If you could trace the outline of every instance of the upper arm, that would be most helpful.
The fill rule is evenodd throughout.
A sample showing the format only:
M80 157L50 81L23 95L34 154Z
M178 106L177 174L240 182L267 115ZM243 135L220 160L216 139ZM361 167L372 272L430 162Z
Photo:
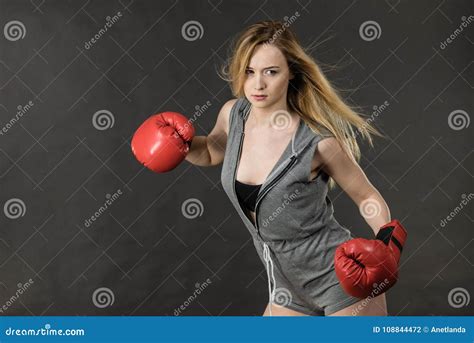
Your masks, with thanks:
M344 190L357 205L372 194L377 191L367 178L365 174L353 157L348 155L343 149L338 140L334 137L330 137L319 141L314 157L325 172L334 179L337 184Z
M218 165L223 161L226 148L228 132L229 130L229 119L231 110L237 99L231 99L224 104L221 109L219 113L214 127L207 137L207 144L209 152L211 159L211 165Z

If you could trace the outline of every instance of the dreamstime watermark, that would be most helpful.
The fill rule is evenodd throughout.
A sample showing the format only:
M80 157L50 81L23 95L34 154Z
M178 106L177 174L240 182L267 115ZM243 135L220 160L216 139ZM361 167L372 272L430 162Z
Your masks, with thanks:
M22 22L15 20L14 20L5 24L4 29L4 35L7 40L12 41L17 41L24 38L26 35L26 30L25 26Z
M375 105L373 106L373 110L371 114L367 119L366 117L364 124L363 123L363 128L365 128L372 124L378 117L380 115L385 111L386 111L390 104L388 101L384 101L381 105ZM354 133L353 137L356 138L361 132L362 131L358 130Z
M451 43L463 32L464 28L467 28L469 24L473 21L474 17L474 16L470 15L469 17L463 16L461 18L462 21L458 28L457 28L450 34L448 38L441 42L440 43L440 49L444 50L447 46Z
M359 33L361 38L366 41L372 41L380 38L382 31L380 25L375 21L364 21L366 22L362 23L359 29Z
M24 115L30 111L30 110L34 105L33 101L30 100L29 102L24 105L18 105L17 107L17 111L14 117L11 118L0 130L0 135L3 135L8 132L8 130L16 124L20 119Z
M5 304L0 307L0 313L4 313L6 311L19 299L21 295L25 293L34 282L33 279L30 278L28 281L23 284L19 283L17 284L18 289L16 290L15 294L8 299Z
M266 43L267 44L273 44L276 39L282 35L284 31L290 27L300 16L300 13L296 10L294 14L290 16L286 16L283 18L282 27L281 29L278 29Z
M198 283L195 284L195 289L192 295L189 296L178 308L174 310L174 316L178 316L189 307L190 304L205 290L212 282L208 277L202 284Z
M103 308L107 307L112 306L115 300L115 297L113 292L110 288L104 287L103 287L96 289L93 293L92 297L92 301L95 306L99 308Z
M272 295L272 303L278 307L285 307L291 303L292 301L292 295L291 293L288 289L281 287L275 289L273 294Z
M16 198L12 198L7 201L4 205L4 213L7 218L12 219L17 219L24 216L26 212L26 206L24 202L20 199Z
M182 36L185 40L190 41L194 41L202 38L204 31L204 29L201 23L197 21L193 20L192 20L183 24L181 31Z
M470 302L470 295L467 289L460 287L456 287L451 290L448 295L448 302L451 307L455 308L459 308L468 306Z
M107 21L101 29L88 41L84 43L84 47L87 51L88 50L107 32L109 28L111 28L114 24L118 22L122 16L122 14L119 10L115 15L106 17L106 21Z
M370 198L365 200L360 203L359 208L360 213L364 218L369 219L373 218L380 214L381 210L381 205L377 200Z
M95 112L92 118L92 123L93 125L96 129L101 131L106 130L113 127L115 122L115 120L114 116L110 111L106 110L100 110L96 112Z
M84 221L84 227L89 228L95 220L96 221L117 199L123 194L120 188L118 190L111 195L112 194L106 194L105 199L106 197L106 200L102 206L97 210L88 218Z
M474 194L472 193L467 194L469 195L463 194L461 196L462 200L461 201L445 218L441 219L440 224L440 226L444 228L448 223L450 221L466 207L470 201L474 198Z
M192 116L189 120L189 122L192 124L194 122L213 105L212 104L209 100L207 102L202 105L196 105L195 107L195 111L194 111Z
M357 307L353 308L351 313L353 317L354 316L355 316L369 304L373 298L381 294L386 290L388 289L389 281L386 277L382 282L378 284L376 283L373 284L373 289L370 295L365 298L364 299L361 304L358 304Z
M284 110L279 110L272 113L270 119L270 124L274 129L279 130L283 130L287 129L291 126L292 120L290 113Z
M198 217L202 216L204 209L202 202L198 199L195 198L191 198L184 201L181 207L181 210L184 217L188 219L194 219Z
M29 328L27 329L18 329L10 327L5 330L5 335L8 336L85 336L85 329L53 329L50 324L44 324L44 328L34 329Z
M206 101L203 105L196 105L194 109L195 109L191 118L188 119L188 123L185 124L183 130L185 130L189 127L193 125L194 122L212 106L212 104L210 101ZM182 131L180 127L177 131L180 136L182 135Z
M376 105L373 106L373 111L369 118L367 120L368 124L370 124L372 122L382 113L390 106L390 103L386 100L385 102L378 106Z
M284 210L286 206L287 206L294 200L298 197L300 193L300 189L296 189L294 192L289 195L285 194L284 196L285 200L273 211L271 215L264 219L262 223L263 227L267 227L271 222L277 218L279 214L281 214Z
M468 113L466 111L462 110L453 110L448 116L448 124L450 128L456 131L458 131L469 127L470 123L470 117Z

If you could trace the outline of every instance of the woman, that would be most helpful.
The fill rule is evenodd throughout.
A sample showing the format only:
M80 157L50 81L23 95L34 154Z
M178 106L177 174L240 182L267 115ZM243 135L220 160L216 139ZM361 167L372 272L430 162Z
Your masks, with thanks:
M221 109L215 126L209 136L195 136L186 160L200 166L217 165L223 162L221 178L223 187L252 236L255 247L267 270L269 294L269 303L263 315L297 316L302 315L388 315L384 293L364 300L344 292L335 271L334 255L337 247L353 238L350 231L341 226L333 216L333 208L326 191L337 182L361 210L362 215L375 234L390 220L390 212L383 198L370 182L356 162L360 154L353 128L372 145L371 134L381 135L347 105L340 98L312 58L305 53L293 33L280 22L264 21L250 26L239 36L228 64L223 70L225 79L230 82L235 99L228 101ZM377 205L377 214L364 215L364 204Z

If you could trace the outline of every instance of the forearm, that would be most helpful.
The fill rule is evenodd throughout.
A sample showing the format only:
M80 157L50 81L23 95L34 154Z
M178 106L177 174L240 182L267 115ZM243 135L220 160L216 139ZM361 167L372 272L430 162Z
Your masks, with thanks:
M195 136L192 141L190 149L185 159L189 162L193 164L198 166L202 166L206 167L211 165L211 157L208 149L207 142L207 136Z
M365 220L372 229L376 236L381 226L391 221L391 217L389 208L385 201L378 191L373 193L361 201L358 205L360 213Z

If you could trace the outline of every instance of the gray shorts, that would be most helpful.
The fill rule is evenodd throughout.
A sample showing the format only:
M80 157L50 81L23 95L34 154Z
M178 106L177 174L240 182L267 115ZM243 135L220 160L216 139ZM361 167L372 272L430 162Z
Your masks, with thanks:
M309 275L297 276L300 272L288 265L283 266L278 262L274 255L271 262L276 262L273 268L266 267L270 282L269 285L273 286L274 290L274 294L273 305L284 307L307 315L320 316L327 316L345 308L362 300L358 298L348 295L342 288L335 273L335 269L331 268L322 276L313 282L301 282ZM255 245L263 263L266 264L264 249L259 242L254 240Z
M317 306L308 304L300 300L296 300L292 299L289 303L282 306L290 309L307 315L316 316L327 316L332 314L347 307L360 301L362 299L356 299L349 296L345 294L340 285L334 285L326 291L322 301L327 305L320 305L324 307Z

